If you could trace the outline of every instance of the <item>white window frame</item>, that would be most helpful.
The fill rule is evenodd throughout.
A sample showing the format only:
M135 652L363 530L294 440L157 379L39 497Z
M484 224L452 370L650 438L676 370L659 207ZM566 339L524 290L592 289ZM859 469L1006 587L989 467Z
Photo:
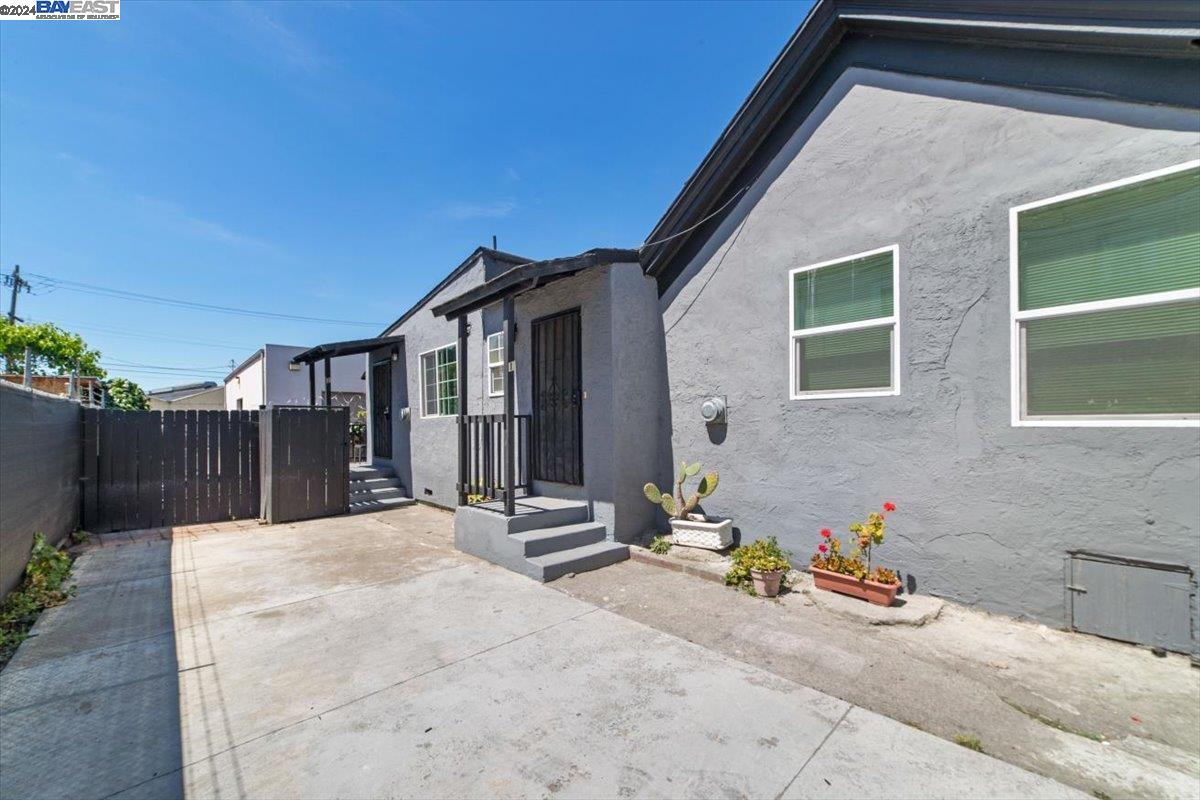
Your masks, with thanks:
M1152 306L1167 303L1200 299L1200 287L1093 301L1021 311L1019 307L1019 216L1022 212L1166 176L1200 167L1200 159L1144 173L1013 207L1009 210L1009 238L1010 260L1009 290L1010 322L1010 392L1011 426L1019 427L1200 427L1200 418L1180 415L1150 415L1117 417L1083 416L1026 417L1024 411L1026 403L1024 322L1054 317L1072 316L1094 311Z
M897 396L901 394L900 343L900 267L899 244L894 244L789 270L787 288L789 300L788 332L789 394L791 400L813 400ZM819 269L880 254L887 252L892 253L893 301L893 312L890 316L797 330L795 328L795 276L800 273ZM891 327L891 387L885 388L803 392L798 390L798 379L796 342L800 339L818 335L870 328Z
M503 380L504 354L503 330L487 335L485 342L485 357L487 370L488 392L488 397L502 397L504 393L502 388L499 392L493 390L493 370L501 369L502 384ZM497 361L493 362L492 358L493 350L492 341L498 337L500 341Z
M436 376L436 353L451 347L455 347L455 363L458 364L457 342L453 341L444 345L429 349L418 354L418 370L420 383L421 407L421 417L428 419L455 417L459 414L426 414L427 400L428 400L424 378L425 372L423 365L423 360L426 355L434 354L435 366L435 390L438 383ZM456 370L456 381L461 379Z

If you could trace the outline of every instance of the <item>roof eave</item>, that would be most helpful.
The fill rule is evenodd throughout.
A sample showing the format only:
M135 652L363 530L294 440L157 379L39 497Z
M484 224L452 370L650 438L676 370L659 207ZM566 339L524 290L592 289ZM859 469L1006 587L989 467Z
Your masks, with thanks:
M1196 57L1194 41L1199 35L1195 8L1185 0L1167 0L1157 3L1116 2L1100 4L1069 0L1045 0L1020 7L1028 13L1012 15L1013 5L1003 0L822 0L816 4L754 88L647 237L643 246L641 263L647 274L657 277L712 212L730 188L729 183L771 131L795 97L849 31L965 41L986 41L1065 49L1152 54L1161 57Z

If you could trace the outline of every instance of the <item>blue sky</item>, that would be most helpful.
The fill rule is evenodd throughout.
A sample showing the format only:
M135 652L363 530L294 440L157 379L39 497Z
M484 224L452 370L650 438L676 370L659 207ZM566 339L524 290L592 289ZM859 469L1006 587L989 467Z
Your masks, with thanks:
M19 315L75 330L103 352L110 373L132 378L148 388L222 376L231 358L239 361L264 342L300 344L376 335L478 245L498 235L500 248L533 258L555 257L594 247L639 245L805 14L810 3L467 4L203 2L126 2L117 23L8 23L0 26L0 267L123 290L206 303L368 323L352 325L250 318L114 299L34 281L36 293L19 299Z

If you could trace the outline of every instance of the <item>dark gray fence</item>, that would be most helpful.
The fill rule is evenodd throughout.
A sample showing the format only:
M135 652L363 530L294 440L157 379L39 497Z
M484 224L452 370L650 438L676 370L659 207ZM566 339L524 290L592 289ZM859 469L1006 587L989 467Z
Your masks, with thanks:
M80 451L79 404L0 381L0 597L20 583L35 534L42 533L50 544L58 543L78 526Z
M253 518L258 514L260 484L258 411L131 411L83 409L82 508L83 528L96 533L238 519Z
M259 434L264 462L261 495L261 517L270 523L284 522L345 513L349 507L349 462L348 409L344 407L275 407L261 411Z

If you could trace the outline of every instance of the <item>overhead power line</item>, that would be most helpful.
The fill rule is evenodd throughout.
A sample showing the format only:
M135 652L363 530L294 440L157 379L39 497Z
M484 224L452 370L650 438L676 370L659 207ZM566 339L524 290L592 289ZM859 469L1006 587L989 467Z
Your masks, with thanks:
M121 290L29 272L30 275L47 281L50 286L80 293L173 307L261 318L353 326L378 327L384 323L312 317L202 303Z
M51 322L56 325L74 330L79 329L98 332L121 337L160 342L166 342L239 351L247 351L254 350L253 346L212 340L177 337L161 334L152 334L131 329L91 323L80 323L67 320L48 320L37 318L26 318L30 322Z

